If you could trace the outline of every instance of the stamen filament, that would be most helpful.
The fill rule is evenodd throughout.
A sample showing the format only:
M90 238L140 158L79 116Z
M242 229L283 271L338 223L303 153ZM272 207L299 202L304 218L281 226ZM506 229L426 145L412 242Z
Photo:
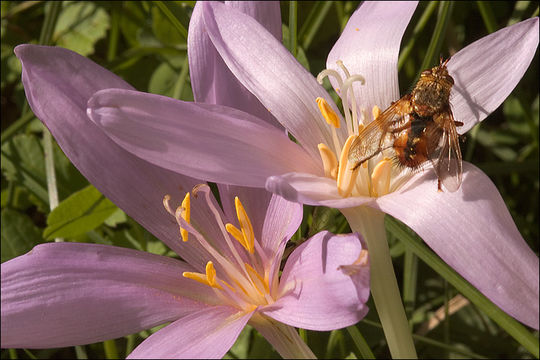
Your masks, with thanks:
M243 261L229 237L224 224L223 225L222 217L217 208L215 208L219 205L213 203L213 198L210 197L210 188L205 184L201 184L193 188L193 195L196 196L200 190L204 193L205 199L207 203L209 208L215 217L219 228L227 244L228 248L232 254L238 265L239 266L234 266L228 260L227 263L231 266L227 266L225 269L228 275L234 278L239 277L237 278L246 279L249 275L245 270L243 266ZM244 277L239 274L239 268L243 273ZM212 247L212 250L216 251ZM224 256L218 255L222 257Z
M262 297L266 293L268 293L269 289L268 285L264 280L264 279L250 264L246 263L245 262L245 266L248 272L253 283L259 292Z
M337 82L339 87L337 90L339 92L342 86L343 82L341 75L335 70L331 69L325 69L319 73L317 77L317 80L322 86L324 77L326 77L333 76L336 81Z
M359 124L358 120L356 103L356 99L354 94L354 90L351 84L356 81L360 82L363 86L365 83L365 78L360 75L355 75L353 76L348 76L346 80L345 80L343 84L341 98L342 96L342 101L345 105L342 107L349 109L348 104L348 98L347 94L350 88L351 94L351 105L350 110L352 114L352 120L348 119L351 121L351 125L352 134L358 134L358 124Z

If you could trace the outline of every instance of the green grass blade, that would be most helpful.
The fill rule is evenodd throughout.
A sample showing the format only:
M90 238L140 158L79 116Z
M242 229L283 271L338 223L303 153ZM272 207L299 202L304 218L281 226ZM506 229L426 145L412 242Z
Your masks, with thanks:
M172 4L167 2L161 1L156 1L151 3L156 5L162 12L181 35L187 39L188 33L186 25L182 23L180 16L175 15L171 9Z
M346 328L353 341L357 348L360 354L363 359L376 359L372 351L364 338L356 326L357 325L353 325Z

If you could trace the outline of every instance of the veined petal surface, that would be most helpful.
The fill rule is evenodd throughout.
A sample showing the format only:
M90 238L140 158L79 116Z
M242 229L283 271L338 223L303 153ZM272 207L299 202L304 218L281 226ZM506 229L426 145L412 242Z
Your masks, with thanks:
M215 306L206 308L175 321L152 335L142 343L129 355L128 359L150 358L154 359L158 358L175 359L183 358L221 359L232 346L253 313L243 313L235 308L224 306Z
M209 181L239 185L262 187L267 177L273 174L280 174L299 167L308 172L322 173L322 166L315 163L301 147L290 140L283 132L251 115L242 111L219 105L185 102L158 95L126 90L112 89L97 92L88 103L88 116L118 144L131 153L151 163L170 170Z
M365 78L365 85L355 83L353 86L358 105L370 114L374 104L385 110L392 102L400 98L397 68L397 64L401 39L417 5L417 1L373 1L367 1L362 3L350 18L340 37L328 55L327 68L336 70L346 76L336 62L341 59L351 75L359 74ZM330 77L334 89L338 87L336 82Z
M194 271L184 262L165 257L129 249L104 245L71 243L51 243L37 246L28 253L1 264L1 312L2 348L49 348L88 344L128 335L184 316L216 302L215 296L210 288L201 286L181 276L183 271Z
M535 17L502 29L482 38L462 49L451 58L448 63L448 70L455 82L451 94L450 101L455 120L463 122L464 126L456 128L459 133L463 134L494 111L509 95L523 76L534 56L539 42L539 18Z
M32 45L20 45L14 50L21 62L23 70L22 79L30 106L36 115L48 128L63 151L80 172L101 192L133 218L174 250L181 253L177 242L178 228L163 207L162 202L164 194L176 195L180 189L189 190L200 181L176 173L153 165L132 155L117 145L104 134L86 115L87 102L96 91L109 88L130 89L133 88L115 75L84 57L64 48Z
M488 177L472 164L463 162L463 183L457 192L437 192L436 175L431 171L426 172L424 180L402 192L397 192L377 199L379 209L399 219L410 227L446 262L493 302L510 315L527 325L537 329L539 325L539 259L523 239L509 213L497 189ZM412 212L410 204L415 204Z
M194 95L195 101L200 102L226 105L252 114L276 126L280 126L278 122L258 100L255 96L246 89L234 76L221 58L211 41L206 30L202 17L202 2L197 2L193 10L188 31L188 51L191 83ZM281 17L279 1L232 1L225 4L252 17L268 30L277 40L281 40Z
M324 97L336 112L339 112L330 96L309 72L303 68L287 49L273 36L253 18L219 3L204 2L203 16L207 31L214 45L231 71L246 88L251 91L276 118L298 141L306 150L314 160L320 162L320 157L317 145L322 142L332 144L331 132L316 103L316 97ZM338 129L338 136L343 143L345 139L345 125Z
M354 324L363 318L369 309L365 304L369 296L369 266L361 267L358 271L360 276L351 276L339 266L352 264L358 260L362 247L357 234L337 235L324 231L317 234L302 244L290 255L284 268L280 282L280 299L270 306L260 309L264 314L286 324L307 329L325 331L344 327Z

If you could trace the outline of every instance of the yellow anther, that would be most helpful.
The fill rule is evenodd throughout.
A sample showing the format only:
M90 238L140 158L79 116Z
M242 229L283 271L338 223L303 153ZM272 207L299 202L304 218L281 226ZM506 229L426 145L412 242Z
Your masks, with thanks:
M368 251L364 249L360 251L360 253L358 258L352 264L346 265L342 265L338 267L341 271L343 271L346 275L351 276L355 275L365 268L369 263Z
M329 125L333 125L336 128L340 128L340 123L338 115L335 112L330 106L324 98L318 97L316 100L318 106L321 113Z
M244 239L245 246L248 251L252 254L254 253L254 240L255 238L253 228L250 220L241 202L238 197L235 197L235 204L237 216Z
M182 202L181 206L182 210L181 215L184 220L188 223L190 223L190 194L188 191L185 196ZM180 228L181 235L184 242L188 242L188 232L186 229Z
M348 197L351 193L355 184L358 173L358 169L352 170L348 165L348 157L350 148L352 143L357 136L355 135L350 135L347 139L343 147L340 155L339 170L338 169L337 183L338 193L343 197Z
M335 179L337 178L338 162L336 156L333 151L324 144L320 143L318 147L321 157L325 174L325 176Z
M206 275L209 285L213 287L222 289L222 287L217 283L216 276L216 272L212 261L208 261L206 267Z
M235 227L233 224L227 223L225 226L227 231L248 251L248 247L245 241L242 231Z
M205 274L198 273L192 272L183 272L183 277L191 279L201 283L205 285L209 285Z
M362 249L360 253L358 258L353 264L357 265L366 266L368 265L369 261L368 251L364 249Z
M372 112L373 120L377 119L381 112L380 108L376 105L375 105L372 110Z
M372 195L376 197L384 195L388 193L389 191L391 175L392 165L392 160L388 158L383 158L375 167L371 175L372 185Z
M265 293L269 293L269 288L263 277L249 264L245 262L245 267L252 280L260 294L264 296Z
M199 282L206 285L219 289L223 289L217 281L215 268L214 267L212 261L209 261L206 266L206 274L197 273L193 272L183 272L182 276ZM231 286L227 284L229 287Z

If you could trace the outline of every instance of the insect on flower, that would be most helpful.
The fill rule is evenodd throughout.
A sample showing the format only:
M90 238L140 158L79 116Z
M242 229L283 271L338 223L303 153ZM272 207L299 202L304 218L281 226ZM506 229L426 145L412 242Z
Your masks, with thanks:
M463 126L462 122L454 120L449 101L450 92L455 80L448 74L446 66L449 60L443 61L441 57L439 65L422 72L418 81L411 93L394 102L372 122L362 130L352 144L348 160L355 163L354 170L363 163L386 149L394 148L396 162L401 166L415 170L420 169L429 159L438 177L438 190L441 190L441 182L450 193L456 191L460 186L462 179L462 159L456 126Z

